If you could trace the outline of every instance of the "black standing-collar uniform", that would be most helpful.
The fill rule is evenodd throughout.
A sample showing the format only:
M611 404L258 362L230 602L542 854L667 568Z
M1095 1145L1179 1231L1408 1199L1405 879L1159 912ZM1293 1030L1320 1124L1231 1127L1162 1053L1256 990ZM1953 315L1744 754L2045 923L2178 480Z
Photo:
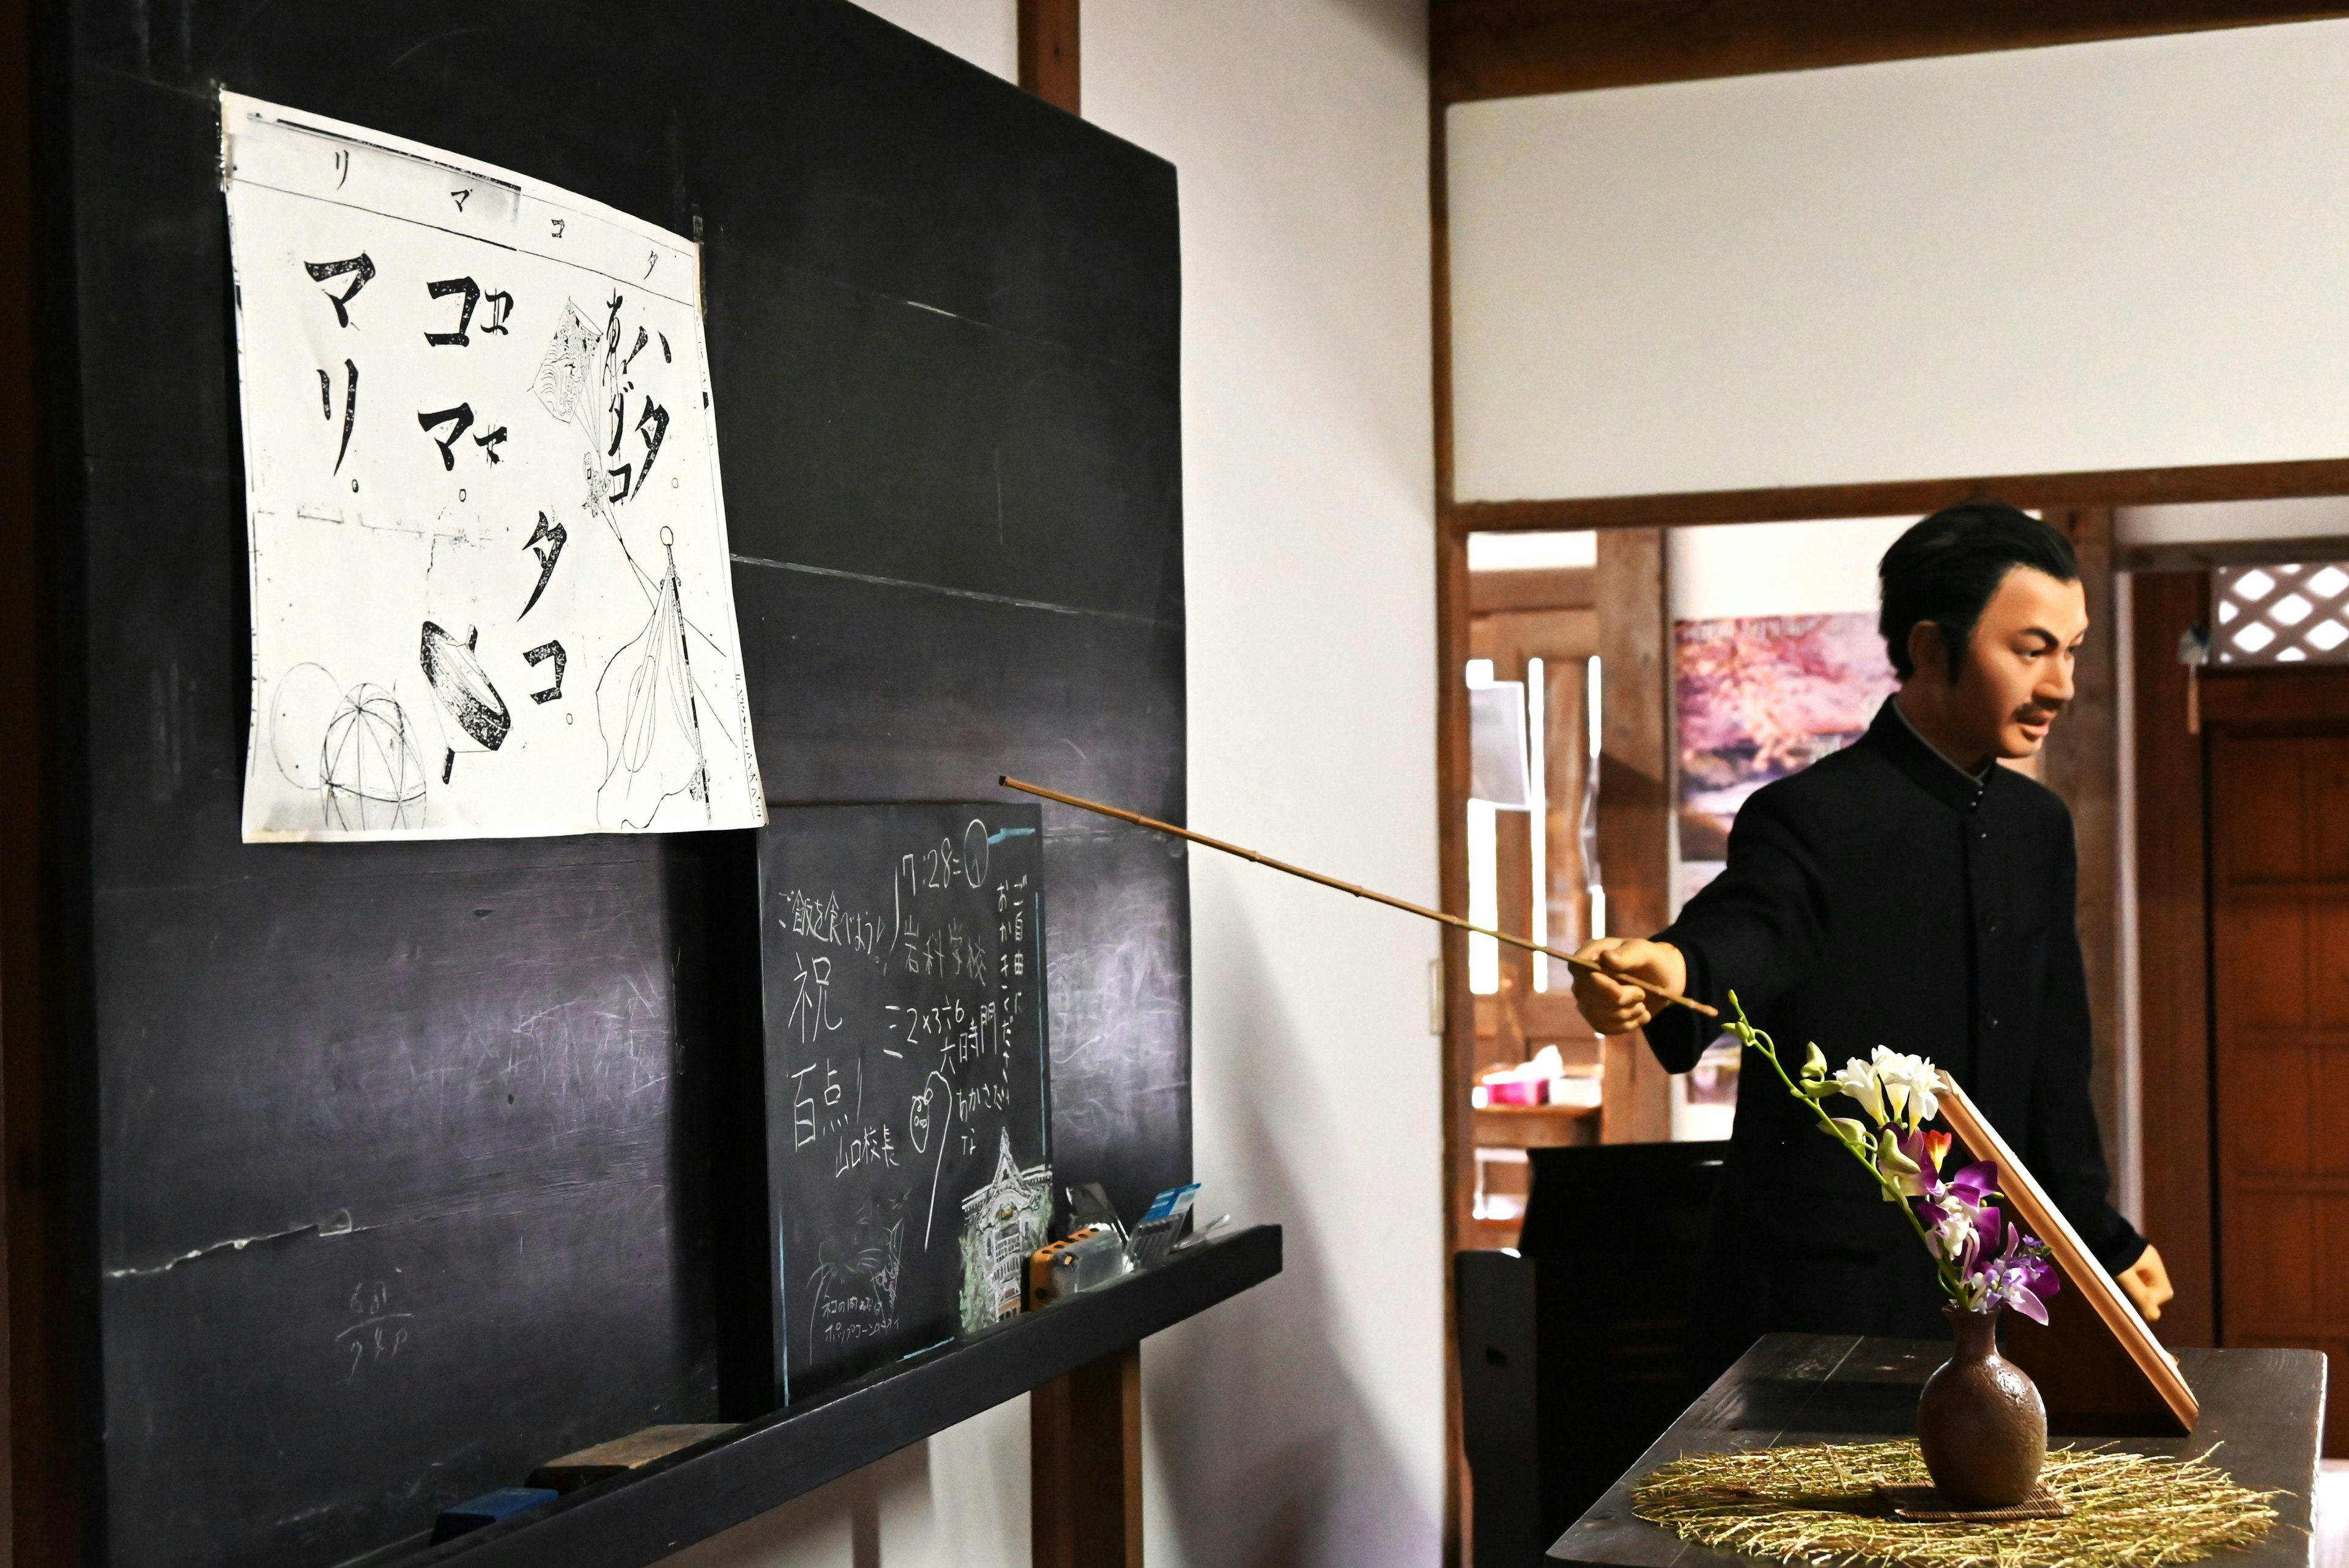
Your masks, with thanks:
M1835 1067L1879 1045L1929 1057L1958 1078L2108 1270L2133 1264L2146 1243L2107 1201L2108 1176L2090 1098L2091 1028L2075 916L2076 859L2069 811L2049 789L2002 767L1970 777L1922 741L1889 699L1859 742L1752 795L1733 823L1726 867L1659 937L1687 955L1690 994L1726 1010L1733 988L1757 1027L1771 1033L1791 1074L1815 1041ZM1703 1367L1723 1367L1762 1333L1775 1330L1945 1336L1931 1265L1913 1231L1757 1057L1742 1069L1733 1138L1711 1222L1698 1314ZM1668 1071L1689 1070L1718 1027L1690 1010L1668 1006L1645 1033Z

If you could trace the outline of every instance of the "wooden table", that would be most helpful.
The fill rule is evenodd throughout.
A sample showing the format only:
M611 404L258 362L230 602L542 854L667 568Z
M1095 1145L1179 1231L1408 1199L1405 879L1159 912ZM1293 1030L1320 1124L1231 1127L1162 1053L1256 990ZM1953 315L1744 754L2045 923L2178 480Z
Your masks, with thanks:
M1548 1550L1550 1563L1639 1565L1643 1568L1751 1567L1758 1559L1698 1546L1631 1515L1629 1488L1658 1466L1685 1454L1834 1440L1869 1441L1914 1435L1918 1389L1950 1351L1947 1342L1778 1333L1763 1338L1674 1423L1609 1491ZM2246 1487L2281 1489L2278 1524L2256 1547L2211 1558L2212 1568L2307 1568L2313 1559L2310 1508L2316 1477L2326 1371L2323 1355L2305 1350L2182 1350L2176 1354L2201 1404L2201 1420L2189 1437L2113 1439L2117 1447L2148 1454L2198 1454L2223 1441L2213 1460ZM2084 1435L2051 1438L2051 1444L2101 1440Z

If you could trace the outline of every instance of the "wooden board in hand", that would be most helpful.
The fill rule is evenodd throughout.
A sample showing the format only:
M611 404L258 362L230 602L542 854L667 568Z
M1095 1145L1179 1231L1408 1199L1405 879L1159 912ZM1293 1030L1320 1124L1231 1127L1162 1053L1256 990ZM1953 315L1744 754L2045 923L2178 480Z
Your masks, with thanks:
M973 803L777 808L760 839L761 930L771 1284L778 1395L785 1403L1018 1311L1027 1254L1045 1240L1052 1193L1043 974L1040 808Z
M2197 1398L2139 1313L2019 1159L1949 1074L1941 1073L1940 1112L1974 1158L1997 1162L2000 1198L2026 1230L2044 1242L2075 1296L2068 1303L2061 1293L2050 1303L2051 1330L2039 1330L2027 1321L2009 1321L2007 1353L2042 1385L2053 1419L2068 1416L2107 1418L2153 1417L2160 1428L2190 1433L2199 1415Z

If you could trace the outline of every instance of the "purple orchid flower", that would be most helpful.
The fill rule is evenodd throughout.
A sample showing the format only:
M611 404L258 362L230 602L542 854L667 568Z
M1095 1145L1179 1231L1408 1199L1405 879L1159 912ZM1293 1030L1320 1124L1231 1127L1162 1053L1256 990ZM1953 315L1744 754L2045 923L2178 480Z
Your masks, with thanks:
M1958 1265L1961 1274L1971 1274L1983 1253L1996 1250L1999 1232L1998 1212L1988 1201L1998 1182L1995 1162L1981 1161L1964 1168L1924 1195L1917 1206L1919 1218L1928 1233L1928 1243L1938 1256Z
M1972 1207L1981 1208L1998 1187L1998 1171L1995 1161L1982 1161L1967 1166L1950 1178L1948 1185L1952 1191L1963 1194L1963 1201Z
M1917 1172L1900 1177L1899 1184L1905 1197L1930 1199L1937 1196L1944 1190L1939 1170L1952 1142L1952 1134L1920 1128L1910 1131L1898 1140L1898 1149L1918 1167Z
M2005 1248L1977 1276L1969 1269L1967 1284L1980 1290L1980 1304L1975 1310L1990 1310L1995 1306L2009 1306L2043 1326L2049 1322L2044 1299L2060 1291L2060 1276L2045 1258L2043 1243L2026 1235L2019 1226L2010 1226Z

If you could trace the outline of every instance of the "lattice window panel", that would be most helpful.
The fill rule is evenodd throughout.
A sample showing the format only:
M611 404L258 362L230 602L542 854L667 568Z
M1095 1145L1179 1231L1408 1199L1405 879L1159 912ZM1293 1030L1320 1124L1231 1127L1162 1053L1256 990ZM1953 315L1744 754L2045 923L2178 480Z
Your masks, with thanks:
M2220 665L2265 665L2302 664L2349 664L2349 562L2318 562L2219 568L2215 579L2211 659Z

